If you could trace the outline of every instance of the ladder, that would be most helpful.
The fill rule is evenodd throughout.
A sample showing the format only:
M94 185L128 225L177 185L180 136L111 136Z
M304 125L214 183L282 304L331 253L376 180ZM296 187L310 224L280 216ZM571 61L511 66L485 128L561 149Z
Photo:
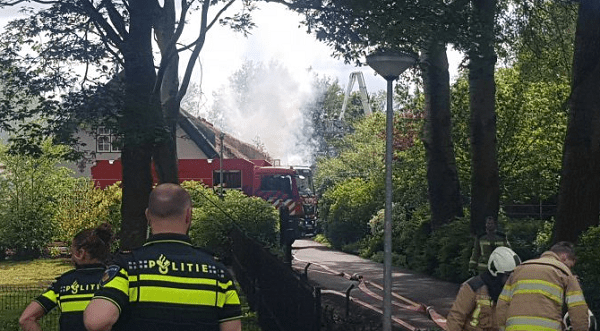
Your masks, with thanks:
M355 82L358 81L360 95L363 108L365 115L371 115L371 109L368 100L368 96L365 81L362 72L352 72L349 77L349 81L345 95L341 111L339 116L339 120L343 120L345 112L350 95Z

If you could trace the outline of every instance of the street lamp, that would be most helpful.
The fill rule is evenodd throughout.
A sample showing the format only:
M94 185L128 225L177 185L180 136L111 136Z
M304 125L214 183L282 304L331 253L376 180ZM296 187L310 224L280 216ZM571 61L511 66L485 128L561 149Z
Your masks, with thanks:
M385 193L384 238L384 286L383 309L383 331L391 331L391 310L392 276L392 259L391 255L392 241L392 173L393 125L393 113L392 102L393 92L392 85L393 81L397 79L401 73L414 64L416 60L413 56L401 53L383 52L379 52L367 56L366 59L368 65L380 75L387 80L387 100L386 123L386 157L385 162L386 170Z
M219 195L220 199L224 199L223 192L223 146L224 148L223 143L224 137L225 135L223 131L221 131L219 136L220 140L220 158L219 156L220 162L220 173L219 171L220 177L220 190Z

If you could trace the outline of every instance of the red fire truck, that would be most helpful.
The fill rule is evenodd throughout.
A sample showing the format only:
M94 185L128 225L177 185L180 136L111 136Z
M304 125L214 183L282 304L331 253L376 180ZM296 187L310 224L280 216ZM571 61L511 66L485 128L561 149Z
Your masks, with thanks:
M317 207L318 203L313 184L313 178L311 169L307 167L292 166L288 167L272 166L269 162L262 160L230 159L179 159L179 175L180 181L194 180L201 181L208 186L217 190L223 187L224 191L235 189L243 191L247 195L260 197L272 204L283 216L293 221L297 226L299 236L315 234L318 211ZM122 179L120 160L98 160L95 166L91 168L92 176L98 186L103 188Z

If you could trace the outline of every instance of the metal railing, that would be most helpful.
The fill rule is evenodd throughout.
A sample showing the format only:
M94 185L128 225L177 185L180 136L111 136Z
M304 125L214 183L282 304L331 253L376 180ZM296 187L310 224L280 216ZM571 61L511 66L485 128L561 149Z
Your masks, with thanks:
M34 285L22 286L4 285L0 285L0 331L15 331L20 330L18 322L19 317L22 312L31 301L46 290L47 286ZM44 331L59 331L58 319L60 314L58 309L54 309L40 320L40 325Z
M236 278L247 298L250 306L253 310L258 312L259 323L263 331L318 331L320 327L321 311L320 289L312 286L289 266L272 254L259 243L234 228L232 233L233 267Z

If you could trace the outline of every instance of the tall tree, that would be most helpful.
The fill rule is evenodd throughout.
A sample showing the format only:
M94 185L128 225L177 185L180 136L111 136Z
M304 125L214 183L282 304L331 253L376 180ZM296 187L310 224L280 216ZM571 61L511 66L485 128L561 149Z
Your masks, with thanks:
M472 8L468 51L469 59L469 77L471 121L472 170L471 182L471 233L478 233L483 231L486 216L497 216L499 208L499 180L497 158L496 129L495 100L495 87L494 76L496 60L495 46L495 22L497 11L497 0L472 0Z
M458 177L453 144L451 137L451 120L448 61L444 42L434 41L424 50L421 62L421 66L423 73L425 104L425 120L423 140L428 159L427 166L428 191L432 217L432 225L437 226L442 225L457 216L463 216L462 203L460 193L460 186Z
M431 195L432 225L435 228L462 214L462 206L460 202L460 190L454 158L450 132L449 81L447 58L445 54L445 44L457 38L454 34L457 25L461 22L467 2L461 0L448 3L437 1L361 1L357 0L345 1L299 1L269 0L275 2L283 3L305 15L309 30L315 29L317 38L334 47L336 55L344 57L346 61L359 63L366 52L381 48L390 48L413 53L420 51L427 56L427 62L422 64L423 74L430 76L422 80L427 85L425 89L428 98L426 115L431 117L427 119L427 152L428 180ZM441 175L436 172L440 169L444 169ZM440 72L446 69L446 75Z
M105 68L108 55L118 66L111 72L114 77L119 70L123 72L123 109L115 117L122 136L123 193L121 241L123 248L128 249L141 245L146 237L146 221L144 213L152 186L151 163L154 156L161 182L177 182L177 159L174 131L181 100L187 89L195 62L203 47L207 31L219 21L241 31L251 27L249 12L253 7L252 1L242 1L243 12L226 18L222 16L236 0L200 1L181 1L177 21L175 0L130 0L126 1L86 0L59 0L55 1L33 0L39 3L52 5L25 20L25 24L13 24L13 40L35 44L34 40L29 38L42 34L48 37L30 49L39 51L36 58L31 56L24 58L31 63L42 57L55 68L62 62L75 59L89 67L97 67L100 77L111 76L110 70ZM185 26L188 13L199 8L201 24L197 39L192 44L180 46L179 39ZM191 55L180 85L178 81L178 51L192 49ZM153 45L153 34L155 32L161 53L158 64L154 62ZM103 82L88 83L93 78L86 73L81 82L82 90ZM62 82L61 77L43 66L37 66L58 82ZM20 0L0 0L0 6L19 4ZM216 8L212 19L208 17L209 8ZM28 35L22 36L21 26L26 26ZM79 97L79 104L84 103L85 97Z
M589 227L598 224L600 209L600 54L600 2L593 0L580 0L579 6L573 63L573 76L571 86L571 95L569 101L570 111L564 148L562 173L560 183L559 200L554 232L554 241L568 240L573 242L577 241L579 235Z

